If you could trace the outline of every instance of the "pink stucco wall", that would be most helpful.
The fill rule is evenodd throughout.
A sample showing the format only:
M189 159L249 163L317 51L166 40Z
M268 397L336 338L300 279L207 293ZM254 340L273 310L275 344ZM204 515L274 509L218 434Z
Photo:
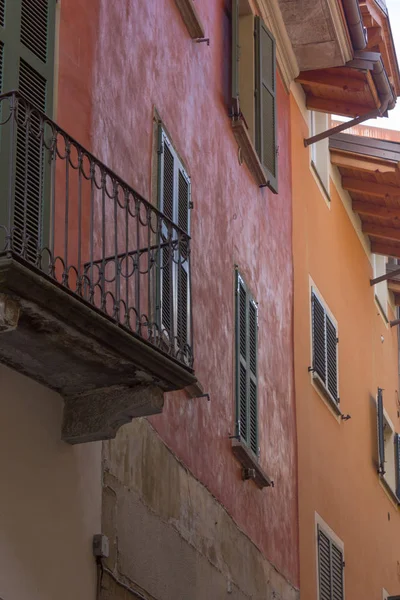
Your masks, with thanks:
M191 176L194 207L191 218L195 369L201 383L211 399L188 400L183 393L170 394L166 399L164 413L150 420L170 448L209 489L268 558L295 586L298 582L297 490L295 412L293 378L292 301L291 185L289 97L279 79L278 83L279 133L279 196L258 188L245 165L240 166L225 99L229 75L230 54L229 23L222 0L204 0L196 3L211 46L192 42L173 0L121 1L91 0L83 4L77 0L62 3L60 37L59 101L58 118L63 126L148 199L152 199L153 115L156 107ZM234 267L236 263L259 304L259 441L262 467L275 482L275 487L261 491L251 482L242 482L240 468L231 451L229 436L234 433L235 414L234 379ZM83 10L82 20L75 18Z

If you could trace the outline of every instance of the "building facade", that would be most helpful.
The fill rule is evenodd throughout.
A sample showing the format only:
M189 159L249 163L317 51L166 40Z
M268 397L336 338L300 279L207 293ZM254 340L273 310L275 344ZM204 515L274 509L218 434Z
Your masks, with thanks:
M398 178L398 143L383 141L389 132L360 125L305 148L303 141L319 131L313 131L314 116L307 108L307 95L297 88L292 100L293 236L295 307L294 329L299 488L300 588L303 598L385 598L398 596L400 584L398 546L400 522L398 513L399 499L398 433L399 429L398 381L398 326L390 326L397 318L396 282L385 279L387 268L393 268L398 252L394 231L398 229L389 208L397 206ZM390 80L397 91L398 71L385 6L360 2L363 21L368 33L368 45L364 52L379 52ZM353 108L349 101L339 115Z
M380 555L383 571L376 570L370 584L394 594L394 525L380 541L385 548L367 550L367 536L376 536L387 512L395 524L396 464L384 445L396 441L397 331L388 327L396 300L389 294L375 301L370 283L371 251L396 257L396 251L374 247L377 223L357 220L344 187L350 176L341 172L344 157L364 172L367 159L350 158L347 137L334 136L331 168L327 139L306 149L303 140L324 130L330 112L352 117L383 114L394 106L400 83L387 13L382 3L344 0L301 1L292 6L282 0L156 0L145 2L94 0L3 0L0 4L0 45L1 63L0 350L4 436L3 468L7 474L7 490L0 503L3 535L0 550L7 567L0 578L2 600L103 599L190 600L222 597L289 600L330 597L335 576L335 598L356 597L370 589L350 559L362 547L368 561ZM379 406L380 448L376 469L361 459L372 449L367 410L373 411L375 395ZM393 173L393 160L374 149L368 163L371 172ZM316 563L321 538L328 550L329 590L324 589ZM338 514L339 478L346 460L347 503ZM355 497L368 474L372 488L359 512ZM378 506L386 513L374 527L358 529ZM355 336L357 317L363 320L362 352ZM359 310L349 313L344 287ZM344 329L344 350L337 354L337 338ZM341 454L323 451L334 448L342 435ZM344 546L350 566L343 577ZM321 415L311 419L312 402ZM327 459L331 472L316 457ZM342 270L348 279L338 284Z

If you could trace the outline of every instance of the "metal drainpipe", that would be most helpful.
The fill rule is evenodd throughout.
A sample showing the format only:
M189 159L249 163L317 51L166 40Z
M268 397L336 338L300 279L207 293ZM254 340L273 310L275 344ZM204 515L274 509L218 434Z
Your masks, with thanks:
M394 94L389 80L381 57L381 59L374 64L372 75L375 84L382 104L380 110L382 115L387 110L393 109L396 104L396 98Z
M343 0L343 6L349 30L352 43L354 50L364 50L367 45L366 33L363 24L362 17L359 5L358 0Z

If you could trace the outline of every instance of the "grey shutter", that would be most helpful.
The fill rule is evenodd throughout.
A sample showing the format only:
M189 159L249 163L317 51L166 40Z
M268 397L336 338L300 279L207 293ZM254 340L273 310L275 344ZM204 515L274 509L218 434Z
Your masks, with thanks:
M256 118L256 150L269 179L268 185L274 193L278 193L278 171L277 148L277 118L276 95L276 44L273 36L258 16L255 20L255 57L256 61L255 70L256 87L255 92Z
M382 388L378 388L377 397L377 417L378 451L378 471L381 475L385 475L385 451L384 428L383 399Z
M313 354L313 369L318 375L324 384L326 384L326 332L325 327L326 323L325 316L325 309L313 291L312 296L312 332Z
M258 314L258 308L240 274L236 270L236 409L237 433L241 440L246 444L256 457L258 456L258 403L257 374Z
M231 56L231 79L232 91L233 115L238 116L240 112L239 105L239 54L240 50L239 45L239 0L232 0L232 11Z
M396 482L396 495L399 500L400 500L400 435L396 433L395 440L395 460Z
M56 0L3 0L0 7L0 43L2 51L2 92L17 89L39 111L52 115L53 102L55 11ZM31 262L37 262L38 253L48 240L49 213L48 204L48 179L46 175L46 165L40 131L40 116L34 112L27 122L25 110L22 105L18 115L18 126L16 156L13 224L14 228L13 244L15 251ZM2 149L5 154L7 150L7 132L3 132L5 137ZM1 163L6 164L12 157L1 156Z
M161 288L160 293L161 329L168 334L171 340L174 334L174 305L173 282L173 258L171 244L173 232L169 226L167 221L163 221L161 228L162 232L161 249ZM159 203L161 212L171 221L173 221L174 215L174 196L175 192L174 163L174 156L160 127L161 142L160 153L160 167L159 171L160 175L159 190L160 196Z
M343 568L344 570L343 554L341 550L324 532L319 526L318 528L318 568L319 600L343 600L344 596L344 585Z
M189 315L189 258L187 245L185 239L180 239L179 244L179 252L177 268L178 270L177 295L177 333L179 346L182 350L189 342L189 323L188 319ZM190 183L184 170L178 166L178 187L177 218L178 226L184 231L189 234Z
M256 456L258 455L258 418L257 387L257 352L258 330L258 308L255 302L249 297L249 369L248 373L249 377L249 424L250 428L249 435L249 444L251 449Z
M184 235L170 225L168 221L164 220L161 229L161 258L160 262L161 274L159 284L159 320L162 330L167 333L171 342L177 345L177 357L184 360L187 355L186 351L191 339L190 322L190 260L187 241ZM159 206L162 213L174 224L190 236L190 205L191 187L190 180L178 156L173 148L161 126L159 130Z
M337 369L337 332L335 326L326 314L326 342L327 364L327 386L328 390L335 401L338 402Z

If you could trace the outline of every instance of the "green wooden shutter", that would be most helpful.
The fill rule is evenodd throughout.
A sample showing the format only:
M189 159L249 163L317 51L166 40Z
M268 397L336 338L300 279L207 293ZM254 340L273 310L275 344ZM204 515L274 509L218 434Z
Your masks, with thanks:
M165 247L161 249L161 273L159 285L159 309L161 328L177 345L178 358L183 358L185 354L185 349L190 343L190 281L189 254L186 239L174 229L170 230L165 222L162 227L162 238L161 242ZM178 156L160 125L159 132L159 205L161 212L186 233L190 236L190 205L191 187L190 180Z
M239 0L232 0L232 15L231 52L231 76L232 92L233 114L237 116L240 112L239 105L239 58L240 54L239 41Z
M38 110L52 116L53 106L54 50L55 16L56 0L3 0L0 9L0 44L2 59L2 92L18 89L25 98ZM3 137L1 160L2 164L8 167L10 160L15 160L14 208L13 215L14 236L13 243L14 250L21 255L25 242L24 257L31 262L36 263L38 251L47 243L49 233L48 180L46 171L48 167L44 157L44 152L40 131L40 117L34 113L27 124L25 118L26 114L23 105L19 111L16 152L15 157L9 156L9 141L6 130ZM1 218L7 218L2 209Z
M384 428L383 398L383 390L380 388L378 388L377 397L377 424L378 446L378 471L381 475L385 475L385 451Z
M268 184L272 191L278 193L278 170L277 147L277 118L276 95L276 44L273 36L258 16L255 20L255 76L256 84L255 95L256 117L256 150L269 179Z
M395 440L395 460L396 482L396 495L399 500L400 500L400 435L396 433Z
M21 92L37 107L45 110L51 118L53 107L54 60L55 20L56 0L2 0L0 7L0 41L4 49L2 92L19 89L22 81L23 88ZM44 98L43 95L43 81L44 83ZM24 73L20 73L22 67Z
M344 580L343 571L344 567L343 554L342 550L330 539L320 527L318 527L318 560L319 600L343 600L344 596Z
M258 361L257 357L258 347L258 308L240 274L236 270L236 304L235 308L236 316L236 411L237 435L250 449L257 458L258 455L258 378L257 367Z

